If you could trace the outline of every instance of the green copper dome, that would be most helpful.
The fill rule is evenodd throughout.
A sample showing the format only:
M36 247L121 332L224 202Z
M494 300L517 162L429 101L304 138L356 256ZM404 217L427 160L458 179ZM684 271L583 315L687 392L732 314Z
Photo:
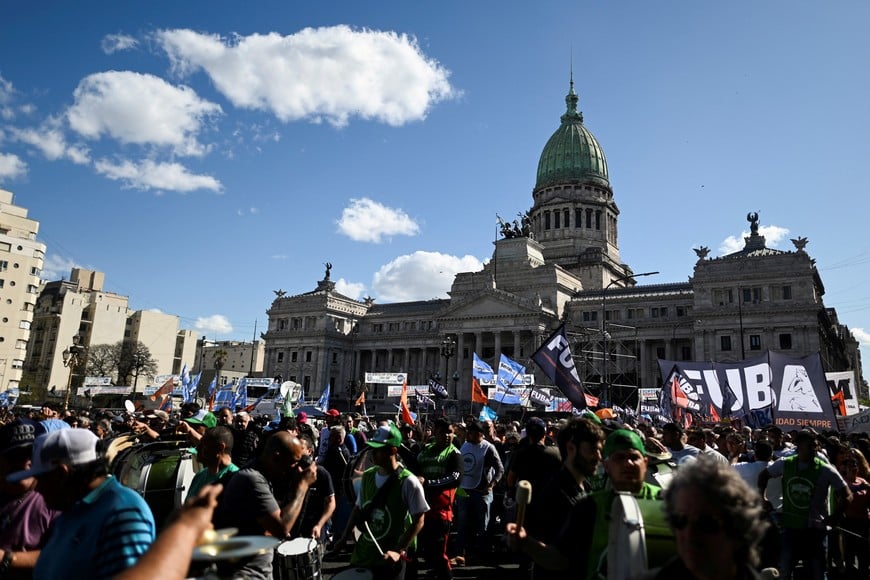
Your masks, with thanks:
M594 136L583 126L583 114L577 110L578 97L574 90L573 77L570 83L570 90L566 98L567 111L561 118L561 125L550 138L544 148L539 161L537 173L536 189L560 183L579 181L596 181L604 185L609 185L607 165L604 153Z

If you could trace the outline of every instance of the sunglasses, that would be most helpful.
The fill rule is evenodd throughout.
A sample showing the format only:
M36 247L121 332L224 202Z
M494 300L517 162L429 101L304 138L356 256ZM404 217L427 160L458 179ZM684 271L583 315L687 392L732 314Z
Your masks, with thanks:
M721 532L724 526L720 520L711 515L702 515L691 520L686 514L673 514L668 519L669 525L675 530L684 530L690 523L694 530L702 534L711 535Z

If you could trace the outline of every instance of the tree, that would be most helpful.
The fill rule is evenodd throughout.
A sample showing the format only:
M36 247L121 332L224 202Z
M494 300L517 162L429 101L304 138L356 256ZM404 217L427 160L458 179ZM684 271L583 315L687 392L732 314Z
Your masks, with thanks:
M102 377L106 376L111 377L113 383L117 383L118 369L118 363L120 359L120 343L117 345L103 344L92 346L88 351L86 375L96 377Z
M134 342L122 341L115 346L119 352L118 363L117 367L118 371L118 382L128 386L132 382L135 391L140 376L144 376L150 378L156 375L158 369L157 364L147 347L141 342Z

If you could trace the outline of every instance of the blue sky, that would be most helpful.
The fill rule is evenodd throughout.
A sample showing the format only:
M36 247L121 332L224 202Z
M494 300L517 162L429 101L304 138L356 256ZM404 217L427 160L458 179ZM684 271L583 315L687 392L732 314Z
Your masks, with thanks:
M789 238L806 236L826 286L825 300L865 344L870 344L870 249L865 232L870 123L868 2L722 1L365 2L207 1L50 2L5 0L0 5L0 184L41 223L40 238L48 245L47 278L58 279L74 265L106 272L106 289L130 296L133 309L156 309L181 316L182 325L217 339L252 339L255 322L262 331L275 289L294 294L312 290L330 261L341 291L354 297L373 296L381 302L444 297L455 272L478 269L491 255L496 213L509 218L530 207L538 156L563 114L571 64L586 123L606 153L620 216L620 254L635 271L661 271L644 282L684 282L692 273L695 247L705 245L721 256L748 232L747 212L758 211L769 245L790 251Z

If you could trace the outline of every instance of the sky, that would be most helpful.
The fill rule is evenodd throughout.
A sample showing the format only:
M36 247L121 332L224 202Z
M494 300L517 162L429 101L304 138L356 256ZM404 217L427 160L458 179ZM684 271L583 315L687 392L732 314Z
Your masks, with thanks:
M67 277L72 266L106 272L105 290L129 296L131 308L160 310L181 317L181 326L218 340L250 340L265 329L276 289L294 295L315 289L328 261L339 291L354 298L373 297L381 303L445 297L456 272L478 270L492 256L497 214L510 219L530 208L539 155L564 111L571 69L586 124L606 154L618 208L620 256L635 272L660 271L640 283L685 282L692 274L696 247L709 246L713 257L741 249L749 212L757 212L769 246L792 251L791 238L806 237L826 288L824 299L861 342L865 364L870 364L870 261L865 202L870 176L870 35L866 34L870 5L867 1L735 0L508 1L230 1L215 0L43 1L3 0L0 4L0 185L40 223L39 239L48 245L44 279Z

